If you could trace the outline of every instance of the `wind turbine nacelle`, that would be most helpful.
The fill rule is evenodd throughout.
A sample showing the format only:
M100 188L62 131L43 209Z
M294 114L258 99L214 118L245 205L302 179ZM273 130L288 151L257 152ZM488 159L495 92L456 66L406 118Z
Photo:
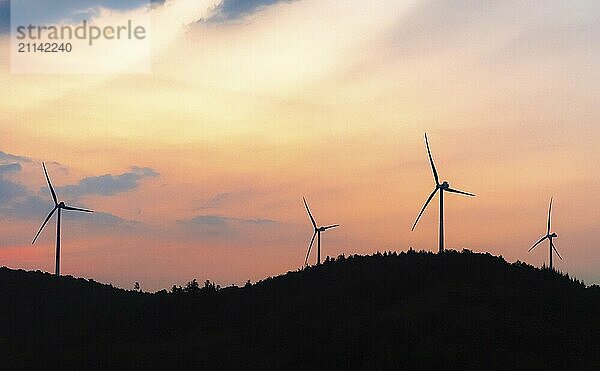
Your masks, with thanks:
M553 233L549 235L549 237L554 238L558 237L559 236L555 233Z
M62 201L57 205L61 208L64 208L66 206L64 202Z
M440 185L437 187L441 188L446 189L450 187L448 182L446 181L445 181Z

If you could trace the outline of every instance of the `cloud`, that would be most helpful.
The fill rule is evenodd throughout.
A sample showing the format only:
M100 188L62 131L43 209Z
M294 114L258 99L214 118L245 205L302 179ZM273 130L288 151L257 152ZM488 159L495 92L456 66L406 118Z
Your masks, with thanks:
M186 223L196 225L216 225L223 226L227 224L229 218L213 215L199 215L186 222Z
M30 220L40 221L53 209L52 201L41 197L20 183L7 180L0 178L0 217L6 217L11 219ZM96 211L92 214L66 211L64 213L65 218L75 221L79 221L88 224L93 224L96 231L103 227L116 227L116 226L129 228L142 226L142 223L136 221L126 220L120 217L110 213L101 211ZM87 207L84 205L76 204L77 207Z
M151 0L130 0L126 1L116 0L62 0L58 3L54 0L21 1L18 7L12 10L27 11L27 19L41 23L49 23L62 22L68 20L77 22L84 19L88 19L96 13L98 9L107 9L113 11L121 11L119 12L134 10L150 4Z
M259 218L255 219L235 219L238 221L242 223L251 224L264 225L268 225L272 224L277 223L277 221L270 219L266 219Z
M126 192L135 189L139 186L139 181L145 178L160 176L155 170L147 167L143 168L133 166L129 172L118 175L105 174L105 175L84 178L75 185L69 185L57 188L57 193L70 197L79 197L89 195L111 196L120 193Z
M28 8L31 14L33 13L34 18L41 22L48 22L60 20L68 20L72 21L86 19L97 14L100 8L109 9L113 11L126 11L142 7L146 4L150 4L155 7L163 5L166 0L131 0L127 1L113 0L61 0L57 7L55 0L37 0L24 5L20 5ZM10 33L10 0L0 0L0 35Z
M184 221L184 223L192 225L224 225L237 223L246 224L272 224L277 223L277 221L269 219L258 218L254 219L250 219L231 217L222 216L216 215L199 215L187 221Z
M8 173L19 172L23 169L21 163L28 163L33 162L29 158L21 156L10 154L0 151L0 215L14 217L28 217L43 210L46 203L20 182L4 179L3 176Z
M201 206L196 209L209 209L218 208L222 206L224 202L226 202L229 198L230 200L231 194L229 193L219 193L207 201Z
M0 164L0 175L7 172L17 172L22 170L22 166L18 163L12 163L8 164Z
M3 175L10 172L20 172L23 168L22 163L32 163L31 158L10 154L0 151L0 216L16 219L35 219L42 218L52 209L52 202L50 198L43 195L50 194L46 186L42 187L42 191L37 193L18 181L3 179ZM94 194L103 196L124 192L137 187L141 179L149 177L156 177L160 174L151 168L133 166L129 172L114 176L109 174L101 176L84 178L76 185L72 185L56 188L59 192L74 198L85 195ZM141 225L141 223L123 219L107 212L97 211L91 214L65 212L68 218L92 223L101 226L134 226ZM64 172L68 172L67 168L56 162L49 162ZM87 207L77 203L72 206Z
M19 195L13 195L12 199L10 199L8 203L0 207L0 215L15 219L30 219L43 218L52 208L51 201L46 200L29 192L25 194Z
M210 21L228 21L238 19L252 13L260 10L271 5L283 2L292 2L298 0L224 0L215 10L214 16L210 18Z
M24 162L28 163L32 160L26 157L20 156L19 156L7 153L0 151L0 161L4 162L13 161L20 162Z
M9 0L0 0L0 35L9 33L10 23L10 4Z
M105 226L114 227L118 226L123 227L127 227L142 226L142 223L136 221L126 220L120 217L113 214L107 212L97 211L93 213L72 212L68 211L64 211L62 215L66 218L72 220L77 221L84 222L88 224L94 225L95 228Z
M0 216L16 219L32 219L43 218L52 208L52 201L44 199L20 183L4 180L0 178Z
M23 196L27 194L27 190L22 184L0 178L0 210L6 206L5 204L10 201L18 197Z

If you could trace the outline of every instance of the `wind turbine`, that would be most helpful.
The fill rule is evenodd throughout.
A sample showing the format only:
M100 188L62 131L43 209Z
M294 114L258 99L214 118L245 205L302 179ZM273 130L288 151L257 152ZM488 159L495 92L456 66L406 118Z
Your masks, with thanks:
M425 140L428 154L434 178L435 182L435 188L427 200L417 217L412 228L413 232L420 218L430 202L433 198L438 190L440 191L440 204L439 219L440 217L439 226L439 251L440 253L444 251L444 217L443 219L444 208L443 204L444 200L444 192L455 193L473 197L475 196L474 194L451 188L447 181L440 183L437 171L434 164L429 146L427 134L425 134Z
M318 227L317 226L316 222L311 213L309 207L305 198L303 197L304 204L306 208L309 217L314 228L314 232L311 239L305 261L305 266L309 265L308 264L308 259L316 236L317 238L317 265L321 264L320 263L321 241L321 233L329 229L334 228L339 226L338 224L326 226Z
M534 244L528 251L529 252L531 251L538 245L546 239L550 240L549 241L549 266L550 270L553 270L553 250L562 261L562 258L555 247L553 239L559 236L555 233L551 233L551 215L553 198L551 198L550 203L548 215L547 228L547 234Z
M32 241L32 245L34 244L45 226L53 214L57 211L57 217L56 244L56 267L55 272L56 276L60 276L60 250L61 242L60 238L61 224L61 211L64 210L76 211L81 212L91 213L94 211L85 209L68 206L62 201L58 202L56 194L50 180L44 163L42 163L44 172L54 203L54 207L48 215L37 233Z

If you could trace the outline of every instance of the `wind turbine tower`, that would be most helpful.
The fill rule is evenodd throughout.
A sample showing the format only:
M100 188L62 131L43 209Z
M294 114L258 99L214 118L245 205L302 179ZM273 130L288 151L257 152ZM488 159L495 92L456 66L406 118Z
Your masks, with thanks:
M440 191L439 202L439 251L440 253L444 251L444 193L446 192L459 194L474 197L474 194L451 188L447 180L440 183L439 178L430 150L427 134L425 134L425 141L429 159L432 170L435 183L435 188L427 200L417 217L412 227L413 232L423 213L437 192Z
M528 251L529 252L531 251L542 242L548 238L549 244L549 266L550 270L553 270L553 250L561 260L563 259L557 250L554 244L553 239L559 236L553 232L551 234L551 218L553 198L551 198L550 203L548 214L547 227L547 232L545 236L544 236L531 247Z
M310 242L304 265L307 266L308 264L308 259L316 236L317 238L317 255L316 264L320 266L321 258L320 260L321 252L321 233L329 229L334 228L339 226L338 224L326 226L318 227L316 222L310 211L309 207L305 198L303 198L304 204L309 217L313 227L314 228L314 232L310 241Z
M61 216L62 210L65 210L90 213L94 211L85 209L73 207L67 205L62 201L59 202L56 194L49 177L44 163L42 163L45 176L54 202L54 208L50 212L46 218L32 241L32 245L34 244L42 231L54 213L57 212L56 235L56 259L55 272L56 276L60 276L60 259L61 237Z

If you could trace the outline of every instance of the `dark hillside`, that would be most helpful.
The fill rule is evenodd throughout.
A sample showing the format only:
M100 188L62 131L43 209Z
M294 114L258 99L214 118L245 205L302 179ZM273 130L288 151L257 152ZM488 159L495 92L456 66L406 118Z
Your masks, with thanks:
M90 281L66 277L56 278L48 274L0 269L1 319L0 348L3 364L21 368L65 369L70 368L176 368L235 369L246 368L313 369L317 368L386 369L400 368L417 369L507 369L600 369L600 290L597 286L588 288L567 276L519 263L509 264L500 258L485 254L447 252L442 255L410 252L328 260L321 266L268 279L247 287L219 289L210 283L199 287L192 284L169 293L146 294L122 290Z

